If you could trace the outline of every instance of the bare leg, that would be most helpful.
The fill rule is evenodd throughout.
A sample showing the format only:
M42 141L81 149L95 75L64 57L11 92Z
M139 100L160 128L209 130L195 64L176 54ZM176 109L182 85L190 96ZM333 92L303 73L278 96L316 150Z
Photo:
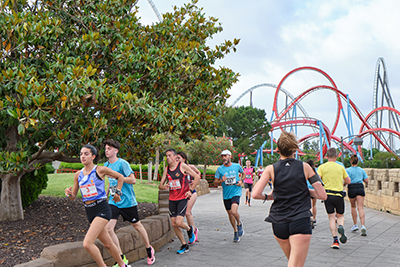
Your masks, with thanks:
M193 226L195 229L194 220L192 214L192 209L197 199L197 193L192 194L192 195L188 201L188 203L186 211L186 216L187 224Z
M290 249L290 254L288 263L288 267L303 267L307 257L310 242L311 238L311 234L294 234L296 235L292 235L289 237Z
M110 253L112 257L116 260L120 267L124 267L125 265L120 255L116 245L115 245L108 232L105 228L103 230L98 237L98 239L102 242L104 246ZM102 267L105 265L101 266Z
M280 246L282 250L289 261L291 246L289 240L290 239L281 239L275 236L275 238Z
M356 198L350 198L351 210L352 219L353 221L353 225L356 225L357 223L357 217L356 202Z
M337 216L337 223L338 227L340 225L344 226L345 218L344 220L344 215L342 214L336 214Z
M186 231L190 230L190 227L183 221L184 217L182 216L179 216L175 217L171 217L171 220L174 231L176 235L181 242L182 244L186 244L183 234L181 230L181 229L188 230Z
M330 229L332 234L332 238L333 237L338 235L337 231L337 227L336 222L335 213L331 213L333 214L328 214L329 224Z
M234 232L237 232L237 226L240 222L240 216L238 212L238 204L234 203L233 203L230 210L227 211L229 218L231 224L234 230Z
M360 219L361 225L364 225L365 227L365 214L363 206L364 206L364 198L366 198L362 196L358 196L356 197L357 201L357 207Z
M314 198L312 200L311 198L312 206L311 210L313 211L311 211L313 215L313 220L316 220L317 210L316 204L317 200L318 199Z
M117 221L116 219L111 219L106 226L106 228L114 243L117 247L119 251L120 254L123 254L120 247L119 240L114 230L116 225Z
M142 223L139 221L140 222L132 223L131 223L133 227L137 230L140 235L141 238L144 243L146 248L149 248L150 246L150 244L147 232Z

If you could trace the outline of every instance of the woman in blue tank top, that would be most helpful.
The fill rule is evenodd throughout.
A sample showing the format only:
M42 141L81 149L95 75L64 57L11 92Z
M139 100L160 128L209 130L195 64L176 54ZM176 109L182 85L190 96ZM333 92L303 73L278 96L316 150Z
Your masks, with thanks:
M114 197L114 201L119 202L124 179L123 175L108 168L103 166L98 166L94 164L98 158L98 153L96 148L91 145L84 145L80 152L80 159L85 168L75 173L73 187L65 188L65 193L71 201L77 197L78 189L81 191L82 198L90 225L83 242L84 247L100 267L106 266L99 249L94 243L98 238L109 251L112 257L116 260L120 267L131 267L125 264L119 254L118 249L114 243L105 227L111 217L111 210L108 204L104 181L106 175L113 178L118 179L117 192Z
M275 238L288 259L288 266L303 266L307 257L312 231L310 221L310 195L319 199L325 200L327 197L326 193L320 181L311 167L307 164L295 159L294 154L299 147L297 141L296 136L292 133L282 131L277 143L278 149L281 156L280 160L274 164L267 166L260 179L257 183L253 191L253 198L265 200L274 200L271 206L269 216L264 220L271 223ZM271 178L273 185L273 190L267 194L262 193ZM308 179L315 189L308 189L306 182Z

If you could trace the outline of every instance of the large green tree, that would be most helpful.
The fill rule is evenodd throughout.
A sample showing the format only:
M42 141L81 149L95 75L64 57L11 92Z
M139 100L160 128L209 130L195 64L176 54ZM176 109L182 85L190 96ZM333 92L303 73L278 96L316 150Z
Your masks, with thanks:
M175 132L184 140L191 138L202 138L214 125L214 117L220 115L228 95L227 91L237 80L238 74L225 67L215 67L216 61L235 49L240 40L228 41L211 48L205 42L223 29L216 18L206 16L194 1L163 15L163 22L145 26L138 22L136 1L128 0L54 0L50 1L42 0L1 1L0 26L0 168L2 183L0 210L0 220L18 220L23 219L19 182L23 174L35 170L45 163L55 160L67 162L77 162L80 146L89 143L99 146L105 138L117 138L124 146L125 158L145 163L154 153L153 143L155 134L165 132Z
M228 107L225 114L217 119L218 128L217 128L216 132L218 136L227 136L233 138L233 144L238 152L247 154L248 155L260 148L264 141L269 139L268 133L271 128L266 116L265 110L255 108L248 106L246 107L243 106L239 107Z

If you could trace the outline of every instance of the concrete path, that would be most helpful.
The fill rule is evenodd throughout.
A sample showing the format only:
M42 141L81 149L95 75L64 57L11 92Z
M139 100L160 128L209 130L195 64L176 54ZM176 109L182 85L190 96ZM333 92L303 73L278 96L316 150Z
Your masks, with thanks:
M189 266L193 267L202 266L249 266L253 267L264 266L287 266L287 261L272 233L271 225L263 220L268 214L271 202L262 203L258 200L253 200L251 207L244 205L244 197L242 197L239 209L245 232L238 244L233 242L233 230L228 220L227 214L224 208L222 198L222 191L217 189L211 189L211 193L199 197L193 209L194 219L199 231L199 241L190 246L190 251L182 255L175 254L181 245L177 238L156 252L156 263L152 266ZM318 200L317 205L317 224L314 230L305 266L331 267L359 267L366 266L391 267L400 266L400 217L387 213L365 208L367 233L366 237L360 236L360 230L355 233L349 231L352 225L350 210L350 204L346 201L345 227L348 240L346 244L340 244L340 250L335 250L330 248L332 240L327 217L323 204ZM132 263L132 266L147 266L145 259ZM188 235L184 234L186 240Z

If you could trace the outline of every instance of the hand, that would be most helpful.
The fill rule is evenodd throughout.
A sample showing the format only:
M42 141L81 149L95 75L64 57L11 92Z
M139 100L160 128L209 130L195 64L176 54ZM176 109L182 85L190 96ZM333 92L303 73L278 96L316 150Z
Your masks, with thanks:
M225 182L227 178L225 175L224 175L221 180L223 181L221 182Z
M193 195L192 194L190 190L186 192L185 195L186 199L191 199L189 198Z
M116 194L114 194L113 201L116 202L120 202L121 200L120 196Z
M72 195L72 187L68 187L70 188L66 188L65 191L65 195L68 197Z
M242 180L238 180L240 181L237 183L237 186L242 186Z

